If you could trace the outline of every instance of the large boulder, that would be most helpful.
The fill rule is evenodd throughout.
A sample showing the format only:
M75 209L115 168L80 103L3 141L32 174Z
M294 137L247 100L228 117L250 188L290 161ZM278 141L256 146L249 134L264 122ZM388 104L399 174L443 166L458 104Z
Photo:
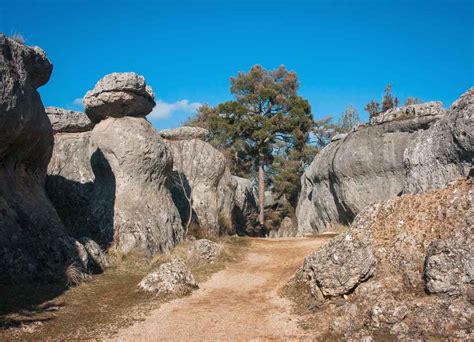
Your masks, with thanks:
M262 232L257 223L258 211L256 196L256 189L251 180L242 177L232 176L236 183L237 184L235 192L235 203L232 214L234 223L236 228L236 232L240 235L257 236L261 236Z
M126 116L136 116L143 117L150 113L155 105L153 89L146 85L144 77L132 72L124 73L112 73L99 80L93 89L87 92L84 98L85 111L92 122L96 123L108 117L113 117L118 118Z
M236 183L231 175L224 155L210 144L199 139L194 139L172 140L164 139L173 157L173 175L170 186L176 204L180 212L182 221L188 222L191 212L192 217L207 233L215 236L226 233L232 234L236 231L232 224L232 213L234 202ZM190 203L192 208L189 208Z
M472 89L446 112L438 102L410 106L391 110L373 119L373 125L362 127L332 142L318 154L301 178L302 188L296 212L298 220L298 235L331 230L333 226L350 224L356 215L372 203L392 198L404 193L415 193L445 186L455 178L469 174L472 162L474 148L469 127L472 127L473 93Z
M65 234L63 226L59 217L46 194L44 186L47 166L50 159L53 146L53 132L37 89L48 81L52 70L52 65L41 48L26 46L0 34L0 121L0 282L4 283L38 279L47 280L63 277L66 266L76 260L81 261L77 251Z
M337 237L307 258L293 281L302 283L307 288L308 304L312 304L318 323L317 332L335 339L361 338L360 334L373 338L383 336L406 340L445 339L472 339L472 304L474 289L474 262L472 253L473 235L473 186L471 178L457 180L446 188L420 194L408 194L370 206L356 217L348 232Z

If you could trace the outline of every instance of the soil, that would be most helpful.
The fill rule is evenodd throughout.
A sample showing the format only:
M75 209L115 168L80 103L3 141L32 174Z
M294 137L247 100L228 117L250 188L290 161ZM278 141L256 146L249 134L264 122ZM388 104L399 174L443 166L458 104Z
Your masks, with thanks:
M213 275L206 281L192 295L165 303L158 308L149 312L144 320L118 331L111 339L119 341L155 341L164 340L168 341L217 340L301 340L312 339L298 323L300 317L295 314L290 301L280 296L279 292L301 265L303 258L327 242L331 236L317 237L282 239L251 239L244 256L240 261L230 264L223 270Z

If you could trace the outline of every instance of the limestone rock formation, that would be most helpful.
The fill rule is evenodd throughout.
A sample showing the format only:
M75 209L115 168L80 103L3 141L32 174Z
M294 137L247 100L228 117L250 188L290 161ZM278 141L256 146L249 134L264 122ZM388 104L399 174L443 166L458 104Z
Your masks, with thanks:
M65 109L57 107L46 107L45 110L52 125L53 133L68 133L81 132L88 131L92 129L94 124L90 120L84 113L79 112Z
M93 240L89 238L85 237L78 240L84 246L84 248L87 253L87 266L88 270L94 273L99 273L103 271L110 266L108 257L98 244Z
M108 100L115 101L115 97L101 96L106 92L116 93L120 96L129 91L136 94L132 89L146 89L144 79L134 74L111 74L100 81L94 91L90 92L89 97L97 95L102 101L100 105L94 106L93 112L103 119L89 131L79 132L58 132L54 137L56 143L48 170L47 190L69 233L76 238L89 237L99 242L105 248L113 248L122 253L127 253L133 250L140 250L149 255L170 250L177 243L183 239L184 233L179 215L166 182L172 172L172 159L171 154L159 135L145 118L124 115L137 115L137 112L126 112L126 108L137 108L133 99L127 99L127 103L117 115L109 111L115 110L117 103L107 103ZM147 114L143 110L140 115ZM103 92L95 91L102 88Z
M323 339L374 338L382 336L404 340L429 339L472 339L472 294L474 290L474 274L472 249L473 241L473 215L472 202L474 191L472 180L464 177L445 188L421 194L408 194L371 206L359 214L348 232L337 237L307 258L292 282L304 284L309 295L307 302L312 302Z
M179 128L171 129L167 129L159 131L162 138L169 140L182 140L199 139L205 141L209 134L209 131L206 129L198 127L192 127L184 126Z
M114 73L107 75L97 82L93 90L88 91L84 98L85 111L92 122L96 123L108 117L113 117L118 118L126 116L136 116L143 117L150 113L155 105L153 89L146 85L144 77L132 72L125 73Z
M232 215L234 224L236 225L236 232L241 235L256 236L262 236L261 232L257 225L258 209L256 197L256 190L251 180L242 177L232 176L236 183L235 199L235 203Z
M138 288L143 291L153 293L157 295L175 294L180 295L185 294L197 288L198 286L192 274L183 261L179 259L175 259L159 266L158 270L150 273L138 284Z
M191 197L193 219L211 235L227 234L233 234L232 217L236 184L228 169L224 155L208 143L196 138L190 139L177 140L178 134L174 135L172 140L164 139L173 157L173 174L170 187L173 193L173 197L180 212L182 221L186 223L189 218L189 202L186 197ZM169 137L172 133L167 133Z
M0 118L0 283L6 283L27 280L52 280L63 277L66 266L80 257L66 235L60 219L46 194L44 186L46 171L53 145L53 132L39 95L36 89L48 82L53 66L39 47L29 47L0 35Z
M192 262L196 262L214 263L218 258L222 251L222 246L217 243L211 241L206 239L200 239L195 241L194 241L188 251L188 259Z
M415 193L445 186L456 177L468 175L472 166L474 146L472 142L473 113L474 109L473 102L474 95L472 89L465 94L446 112L439 102L415 105L391 110L374 119L376 124L360 128L332 142L318 154L301 178L302 188L296 213L298 220L298 235L330 230L333 225L350 224L356 215L372 203L392 198L404 193Z

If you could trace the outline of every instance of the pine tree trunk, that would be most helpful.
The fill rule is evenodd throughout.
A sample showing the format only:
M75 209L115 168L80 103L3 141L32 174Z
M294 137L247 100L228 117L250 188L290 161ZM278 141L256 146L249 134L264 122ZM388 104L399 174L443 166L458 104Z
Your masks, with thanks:
M259 168L259 205L260 209L259 216L259 223L263 225L265 221L264 215L265 195L265 175L263 167L263 163L260 163Z

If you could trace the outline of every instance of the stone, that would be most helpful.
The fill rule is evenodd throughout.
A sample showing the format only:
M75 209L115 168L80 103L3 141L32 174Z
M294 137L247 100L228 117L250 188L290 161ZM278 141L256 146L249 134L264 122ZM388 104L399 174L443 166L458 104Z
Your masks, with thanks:
M150 273L138 284L138 288L142 291L156 294L157 295L167 295L171 294L180 295L186 294L198 287L197 283L189 269L187 267L183 260L175 259L159 266L158 270Z
M222 251L222 246L217 243L211 241L206 239L200 239L193 242L187 253L188 260L192 262L198 262L196 263L202 262L211 264L217 261L218 258Z
M404 107L396 107L388 110L372 117L371 116L370 124L381 124L387 122L398 120L403 120L410 119L410 120L429 117L435 117L444 116L445 110L442 103L438 101L432 101L434 102L429 102L418 104L409 105Z
M46 107L45 110L51 123L53 129L53 133L67 133L84 132L89 131L93 128L94 124L90 120L84 113L79 112L65 109L57 107Z
M182 140L199 139L205 141L210 133L208 130L200 127L192 127L184 126L179 128L171 129L167 129L159 131L159 133L163 139L172 140Z
M83 245L88 257L87 260L87 267L90 272L95 273L100 273L110 266L108 257L98 244L94 240L84 237L78 240Z
M37 88L48 82L53 67L43 50L37 47L30 47L8 38L0 34L0 118L0 283L18 284L23 281L52 281L63 279L65 275L65 268L80 257L77 251L66 235L61 220L47 196L44 185L47 167L53 146L53 130L46 114Z
M235 203L232 214L234 224L235 224L237 234L241 235L256 236L261 236L262 232L257 222L258 213L258 209L256 197L256 189L251 180L242 177L232 176L236 183L237 184L235 192Z
M430 293L445 294L452 296L466 294L470 290L474 289L474 255L472 249L474 245L474 228L472 225L469 229L459 231L453 238L445 240L436 240L432 241L428 248L425 261L424 274L425 284L426 288Z
M232 213L234 202L235 191L237 184L231 175L224 155L210 144L198 139L188 140L164 140L173 156L173 174L170 180L170 188L173 194L174 201L179 210L182 222L187 222L189 218L189 204L192 203L192 210L193 220L210 235L235 234L235 228L232 224Z
M372 125L366 126L347 134L344 138L333 141L319 153L301 177L302 188L296 211L298 226L297 236L328 231L338 225L349 225L360 212L369 205L408 193L416 193L444 187L457 177L466 176L471 172L474 153L472 133L474 105L474 91L471 89L465 94L447 111L442 108L440 102L414 105L391 110L377 118Z
M95 178L90 204L90 230L97 229L95 233L102 245L110 246L125 254L133 250L142 250L149 256L159 252L167 252L185 238L179 215L166 183L172 168L172 156L162 139L145 118L136 117L110 118L99 122L91 132L90 143L90 162Z
M303 273L309 283L310 288L313 295L319 292L325 297L331 297L340 296L348 293L356 287L357 285L371 277L374 273L376 268L376 261L370 234L363 232L347 232L335 238L323 248L309 256L305 258L303 265Z
M133 116L144 117L151 112L155 105L153 89L146 84L144 77L132 72L125 73L114 73L107 75L97 82L94 88L86 93L84 100L85 112L92 122L96 123L108 117L113 117L118 118L126 116Z

